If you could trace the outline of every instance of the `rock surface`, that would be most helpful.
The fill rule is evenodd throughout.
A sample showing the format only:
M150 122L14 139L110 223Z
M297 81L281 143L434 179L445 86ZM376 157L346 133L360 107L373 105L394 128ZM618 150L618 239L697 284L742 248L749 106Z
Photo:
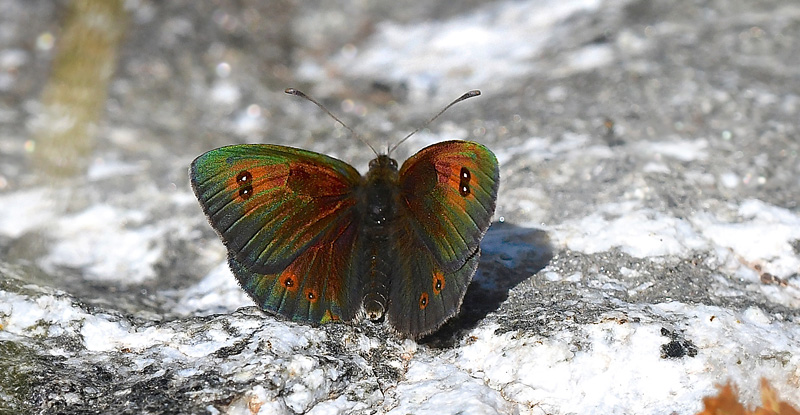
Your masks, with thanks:
M695 414L723 382L735 383L745 404L757 405L759 380L766 377L781 398L800 408L800 131L800 4L793 2L623 0L400 2L215 1L126 2L128 21L85 175L48 178L30 156L38 143L32 132L67 3L0 0L0 279L0 413L273 413ZM311 327L266 316L253 306L226 268L224 248L205 220L188 186L187 165L205 150L231 143L265 142L297 146L338 157L364 171L373 154L313 106L281 92L292 85L321 100L379 149L398 140L462 92L478 87L484 95L461 104L397 149L398 160L433 142L448 139L478 140L494 150L501 164L501 185L495 221L483 242L481 264L458 317L420 343L395 337L385 326L371 323Z

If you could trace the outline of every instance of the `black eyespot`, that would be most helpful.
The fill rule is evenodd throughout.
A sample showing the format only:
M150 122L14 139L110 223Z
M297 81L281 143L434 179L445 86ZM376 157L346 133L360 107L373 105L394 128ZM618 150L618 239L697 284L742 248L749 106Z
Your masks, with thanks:
M252 181L252 174L246 170L242 170L236 177L236 183L240 186L239 191L239 196L243 199L247 199L252 196L253 192Z
M236 179L238 183L243 184L248 182L253 179L252 178L252 174L248 171L244 170L245 171L242 171L238 174Z
M444 277L442 273L438 271L434 273L433 278L433 291L434 295L439 295L444 287L445 283Z
M420 296L419 303L419 307L420 309L424 309L427 307L428 303L428 294L425 292L423 292Z
M466 167L462 167L460 171L460 175L459 192L463 198L464 197L468 196L471 192L469 184L471 177L471 173Z
M243 199L248 199L252 196L253 192L253 190L252 186L248 184L248 185L244 186L239 189L239 196Z

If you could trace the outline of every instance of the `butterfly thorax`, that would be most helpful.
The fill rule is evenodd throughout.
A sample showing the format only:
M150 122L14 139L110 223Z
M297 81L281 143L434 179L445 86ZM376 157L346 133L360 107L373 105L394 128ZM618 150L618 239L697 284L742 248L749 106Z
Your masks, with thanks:
M365 226L369 227L382 228L388 226L395 214L396 202L398 194L398 171L396 161L385 155L381 155L370 162L370 168L366 176L364 189L366 222Z
M362 224L362 237L364 242L367 265L364 283L365 286L363 304L367 317L374 321L381 318L385 312L394 257L392 235L393 225L396 221L399 195L397 162L386 155L380 155L369 163L370 168L363 183L360 209Z

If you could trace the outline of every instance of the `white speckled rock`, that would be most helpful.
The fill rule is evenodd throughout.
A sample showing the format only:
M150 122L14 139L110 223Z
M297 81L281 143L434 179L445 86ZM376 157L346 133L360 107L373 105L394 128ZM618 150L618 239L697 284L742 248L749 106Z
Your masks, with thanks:
M295 414L695 414L720 383L734 382L747 405L759 403L759 379L767 378L781 398L800 408L800 133L797 121L800 110L800 4L780 1L674 4L666 0L469 1L444 3L413 1L310 3L282 1L127 2L130 18L87 172L77 177L48 180L30 159L37 146L27 121L36 115L54 51L50 32L61 25L61 3L0 0L0 205L0 413ZM483 96L462 103L397 149L398 160L433 142L452 138L482 141L496 153L502 168L496 220L483 241L481 262L459 316L420 343L397 338L383 326L370 323L311 327L263 315L239 288L225 264L225 249L206 222L189 188L186 168L204 150L232 143L265 142L296 146L336 156L364 170L373 153L309 104L282 94L287 86L302 86L379 148L396 141L465 90L480 88Z

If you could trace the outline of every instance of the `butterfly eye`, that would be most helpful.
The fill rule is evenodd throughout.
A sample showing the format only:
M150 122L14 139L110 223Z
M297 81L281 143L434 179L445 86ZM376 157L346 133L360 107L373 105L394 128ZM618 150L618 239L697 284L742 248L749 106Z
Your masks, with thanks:
M397 161L393 159L389 159L389 163L392 168L396 169L398 166Z
M468 196L471 192L469 185L470 180L471 176L470 171L466 167L462 167L460 173L459 193L464 197Z
M423 292L420 296L419 303L419 307L422 311L423 310L427 307L428 303L428 294L425 292Z

